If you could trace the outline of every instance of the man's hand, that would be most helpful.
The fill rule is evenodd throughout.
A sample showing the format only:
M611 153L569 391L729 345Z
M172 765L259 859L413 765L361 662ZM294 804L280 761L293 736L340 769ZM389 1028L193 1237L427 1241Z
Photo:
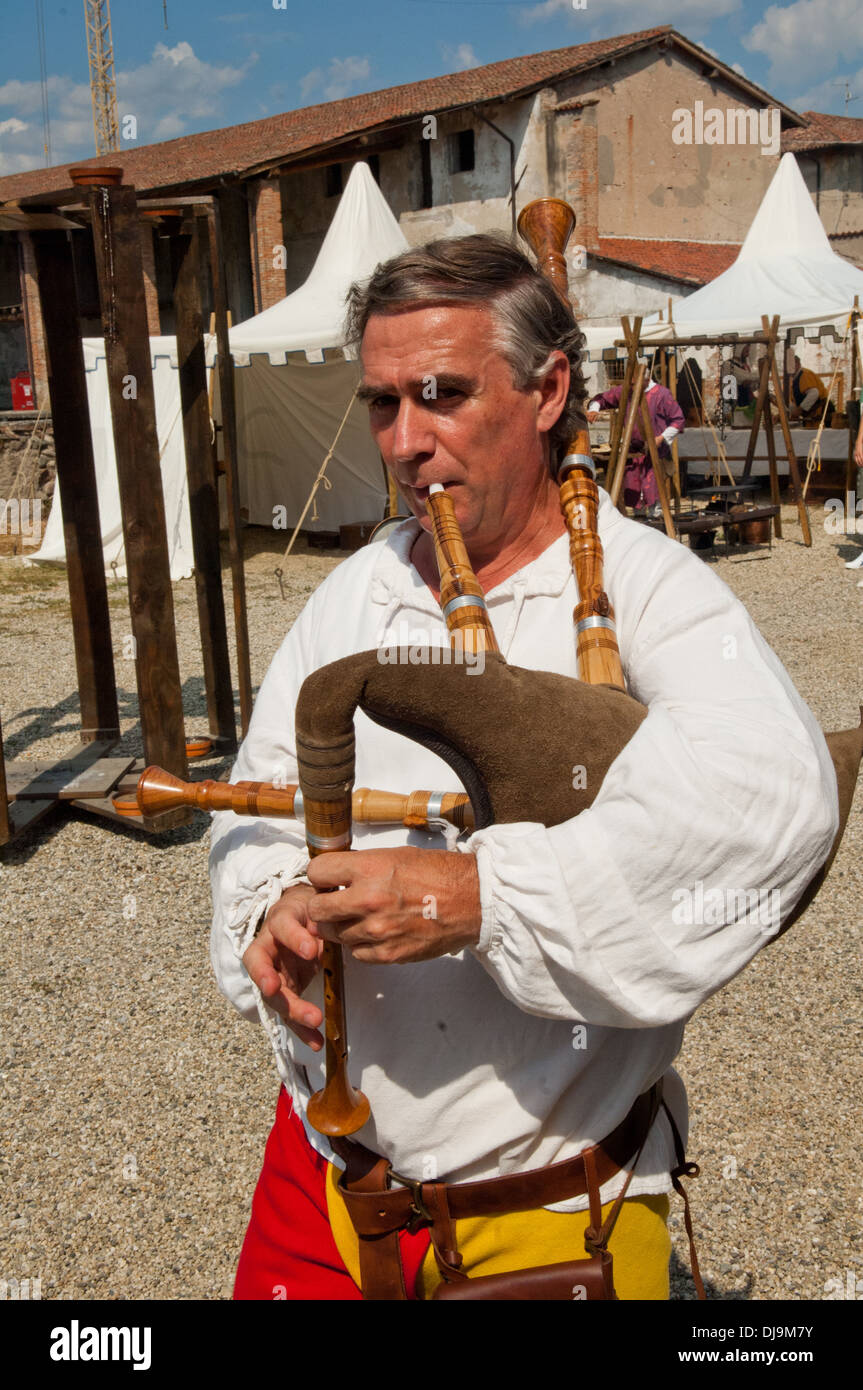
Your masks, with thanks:
M586 418L588 422L595 422L599 415L599 410L587 410L586 413Z
M317 889L342 888L335 892L319 892L306 906L310 927L322 937L347 947L358 962L383 964L417 962L455 953L478 942L481 928L481 907L477 863L474 855L407 847L403 848L328 853L311 860L307 876Z
M316 896L315 889L308 884L296 884L286 890L278 902L270 909L258 934L243 956L243 962L250 976L268 1003L276 1010L299 1039L317 1052L323 1045L323 1037L318 1030L323 1020L322 1011L300 997L318 971L323 941L309 930L307 904Z
M658 447L665 443L664 435L661 433L655 436L655 442Z

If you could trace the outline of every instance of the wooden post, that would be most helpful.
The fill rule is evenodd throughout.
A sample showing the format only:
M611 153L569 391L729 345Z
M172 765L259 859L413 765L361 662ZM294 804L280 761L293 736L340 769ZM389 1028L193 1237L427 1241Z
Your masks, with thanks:
M172 240L174 259L174 303L179 374L198 612L210 736L219 751L233 751L237 747L233 694L221 573L216 472L211 446L209 405L203 335L203 323L200 284L200 219L193 215Z
M609 443L609 458L606 479L607 488L610 492L611 481L617 470L620 441L625 419L637 358L637 352L642 322L642 317L636 317L632 326L628 317L624 315L620 321L627 346L627 360L622 385L620 400L612 422Z
M84 361L80 332L71 245L65 232L33 230L31 236L36 262L46 343L48 384L55 441L58 494L53 505L62 505L63 530L80 705L82 743L120 739L120 729L113 652Z
M88 193L99 287L124 538L131 623L136 652L136 676L145 760L184 778L187 774L183 712L149 341L135 190L131 185L90 184Z
M765 427L769 465L771 501L774 505L781 506L781 502L778 475L772 413L769 394L765 397L763 418ZM774 538L782 539L781 509L773 519Z
M678 436L671 441L671 449L673 473L672 480L674 495L675 510L679 512L682 499L680 472ZM667 355L668 373L668 389L677 401L677 374L676 347L672 347Z
M792 439L774 353L768 350L771 376L777 401L777 410L782 431L788 460L793 495L796 501L801 528L805 545L809 547L812 543L808 513L802 493L801 481ZM778 316L774 318L772 325L768 325L767 317L762 315L762 323L765 334L771 334L775 328L778 332Z
M218 201L214 199L207 209L211 273L218 358L219 388L231 575L242 737L247 735L253 704L242 538L233 363L230 353L226 285L226 273L221 216Z
M753 417L742 474L742 479L747 480L750 474L756 446L758 432L767 398L770 379L770 371L769 354L775 345L772 341L768 349L768 355L763 358L759 368L760 376Z
M670 538L677 539L677 534L669 504L668 492L663 463L660 459L647 404L646 395L641 393L641 424L646 446L656 481L666 532Z
M619 455L613 477L608 480L610 497L615 506L621 506L620 501L625 468L635 422L638 415L643 395L643 388L646 366L642 361L636 364L623 433L619 445ZM624 408L623 396L619 407Z

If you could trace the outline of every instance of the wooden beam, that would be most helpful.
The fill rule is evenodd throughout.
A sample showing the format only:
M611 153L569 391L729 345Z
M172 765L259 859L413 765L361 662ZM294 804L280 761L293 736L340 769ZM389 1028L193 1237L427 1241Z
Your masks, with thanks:
M811 546L812 540L808 513L802 491L800 475L785 406L785 402L777 369L774 351L768 354L780 425L783 435L789 466L792 490L797 506L804 542L807 547ZM773 327L778 335L779 319L777 315L773 320ZM761 319L768 333L766 315Z
M749 478L754 457L758 433L768 393L770 378L769 357L765 356L762 360L759 369L759 384L747 448L742 476L744 481Z
M46 342L47 368L56 455L57 482L61 501L66 562L81 716L81 739L83 743L121 737L116 682L85 369L77 305L72 250L64 232L31 232L36 262Z
M236 750L236 729L220 559L217 484L211 441L200 280L201 268L201 219L193 218L189 233L173 236L174 262L174 304L179 374L198 613L210 736L220 751Z
M253 706L241 519L233 361L230 354L225 262L220 205L216 202L206 210L217 349L217 364L219 387L230 562L242 738L247 734Z
M135 669L145 757L148 763L155 763L185 779L187 775L183 713L163 494L135 188L128 185L92 187L89 192L124 537L131 622L136 651Z
M626 463L635 422L638 415L643 395L644 378L646 373L646 363L638 362L635 367L625 424L619 445L613 478L609 480L609 494L615 506L619 506Z
M646 446L656 481L666 533L672 539L678 539L669 503L667 484L662 460L659 456L647 403L646 394L641 392L641 424Z

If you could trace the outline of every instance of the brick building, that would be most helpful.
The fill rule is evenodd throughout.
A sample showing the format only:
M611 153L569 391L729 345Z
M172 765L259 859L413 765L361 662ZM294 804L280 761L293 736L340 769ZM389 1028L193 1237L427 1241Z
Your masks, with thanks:
M578 214L572 284L582 318L610 322L622 310L650 311L712 278L730 264L779 160L779 129L786 139L800 134L805 120L667 25L655 29L504 61L433 79L297 110L254 122L102 156L104 164L122 164L125 181L152 195L213 194L220 202L229 270L228 297L234 323L268 307L301 284L311 268L351 164L366 159L411 245L436 236L513 227L514 212L535 197L551 194L571 202ZM18 285L19 320L0 306L0 388L16 355L28 352L38 400L46 401L39 303L27 233L0 234L0 299ZM705 113L742 114L775 112L776 141L679 140L674 130L679 112ZM168 244L142 221L141 234L151 333L173 332ZM0 202L13 200L28 209L79 203L65 166L0 178ZM83 334L100 333L93 252L86 235L73 234Z

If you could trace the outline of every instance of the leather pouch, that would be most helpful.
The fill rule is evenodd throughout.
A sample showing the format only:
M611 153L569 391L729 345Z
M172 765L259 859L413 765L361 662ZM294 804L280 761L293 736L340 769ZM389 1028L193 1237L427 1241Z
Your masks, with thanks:
M548 1265L494 1275L463 1279L439 1285L432 1296L433 1300L588 1301L617 1299L613 1286L611 1253L606 1250L598 1253L591 1258Z

